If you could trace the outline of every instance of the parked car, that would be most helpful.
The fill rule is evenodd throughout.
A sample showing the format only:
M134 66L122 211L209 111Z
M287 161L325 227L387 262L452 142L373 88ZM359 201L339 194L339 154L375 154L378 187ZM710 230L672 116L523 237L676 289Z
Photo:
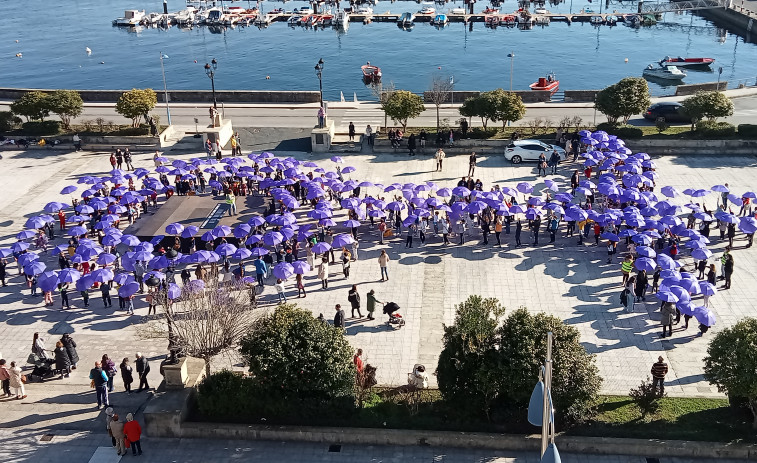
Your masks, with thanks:
M643 115L644 118L655 122L658 118L662 118L667 122L680 122L691 123L691 117L685 113L682 104L675 102L659 102L661 103L656 103L649 107Z
M566 151L562 147L545 143L538 140L517 140L512 142L505 148L505 159L510 161L514 164L518 164L524 161L538 161L540 154L544 153L547 159L551 157L553 150L557 150L561 160L566 160Z

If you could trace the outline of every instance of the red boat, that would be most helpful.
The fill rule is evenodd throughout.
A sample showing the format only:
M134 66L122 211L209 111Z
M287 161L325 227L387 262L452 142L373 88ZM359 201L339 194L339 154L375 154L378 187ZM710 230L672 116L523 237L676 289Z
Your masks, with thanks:
M558 91L559 85L559 80L557 80L554 74L550 73L545 77L540 77L537 82L530 84L531 90L538 91L550 91L551 95Z
M368 63L361 67L364 82L369 83L376 83L380 81L382 75L381 70L379 67L371 65Z
M694 66L708 66L716 60L712 58L682 58L684 57L671 58L670 56L666 56L663 60L659 61L661 66L675 66L679 67Z

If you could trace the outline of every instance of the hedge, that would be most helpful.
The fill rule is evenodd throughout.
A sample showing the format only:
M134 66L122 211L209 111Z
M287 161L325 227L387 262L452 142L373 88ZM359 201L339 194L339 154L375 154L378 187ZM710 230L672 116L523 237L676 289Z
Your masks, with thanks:
M643 137L643 130L637 127L628 125L615 125L605 122L597 125L597 130L601 130L606 132L609 134L615 135L619 138L624 139L635 139Z

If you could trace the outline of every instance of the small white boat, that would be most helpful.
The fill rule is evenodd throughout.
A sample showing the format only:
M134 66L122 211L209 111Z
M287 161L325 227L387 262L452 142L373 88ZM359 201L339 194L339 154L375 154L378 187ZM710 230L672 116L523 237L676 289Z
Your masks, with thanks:
M534 13L537 14L548 14L548 10L544 7L538 7L534 9Z
M434 18L433 23L434 25L441 26L445 26L449 22L448 18L446 14L437 14Z
M452 8L449 12L449 14L458 15L464 15L465 13L465 9L463 8L459 8Z
M363 5L358 8L356 12L357 15L371 15L373 14L373 10L371 7Z
M606 24L611 25L616 25L618 20L618 17L614 15L610 15L606 17Z
M145 10L125 10L123 17L118 18L113 21L113 24L117 26L135 26L139 24L145 17Z
M679 69L675 66L655 66L654 64L650 64L643 70L643 76L666 80L681 80L687 76L687 74Z
M594 15L590 17L590 23L596 25L600 25L604 23L604 19L602 16L596 15Z
M312 8L308 7L303 7L298 10L296 8L294 12L296 14L304 15L302 16L307 15L314 14L314 10Z
M334 18L334 23L336 26L344 28L345 25L349 23L350 19L350 13L346 11L339 11Z
M287 21L287 23L290 25L298 25L302 19L302 16L295 14L291 15Z
M187 9L177 12L174 16L174 21L179 25L191 25L194 21L196 10L194 7L188 7Z
M398 21L399 24L404 26L408 26L413 24L415 19L415 14L410 12L404 12Z
M419 14L426 15L434 15L436 12L435 7L434 9L433 4L428 4L423 6L421 10L420 9Z

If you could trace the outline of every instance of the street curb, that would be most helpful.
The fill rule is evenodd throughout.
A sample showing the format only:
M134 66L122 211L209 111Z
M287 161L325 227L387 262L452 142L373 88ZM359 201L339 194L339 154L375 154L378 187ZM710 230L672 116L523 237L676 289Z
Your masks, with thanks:
M540 446L540 435L525 435L368 428L348 428L239 425L235 424L182 422L180 438L239 439L243 440L298 441L329 444L356 445L363 447L367 445L390 445L448 447L510 451L532 451L537 453ZM567 436L558 435L555 441L561 452L583 454L608 455L623 455L665 458L704 458L757 460L757 445L651 439L637 439Z

